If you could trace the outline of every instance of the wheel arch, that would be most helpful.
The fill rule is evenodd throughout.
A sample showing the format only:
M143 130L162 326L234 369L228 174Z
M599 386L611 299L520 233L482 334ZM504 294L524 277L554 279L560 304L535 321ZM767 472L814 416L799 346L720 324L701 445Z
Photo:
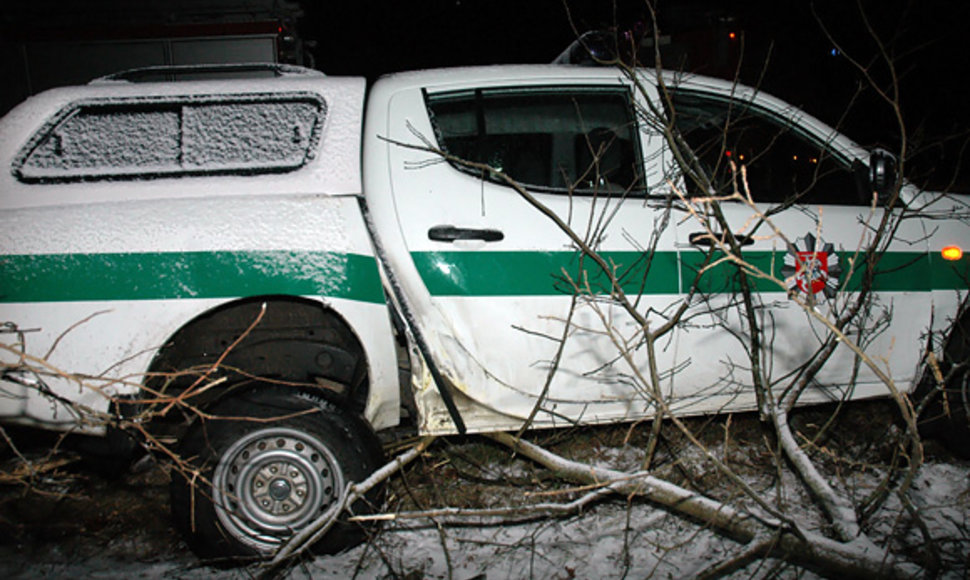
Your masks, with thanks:
M970 297L964 296L960 302L954 316L947 318L946 323L938 332L936 342L932 334L928 339L927 348L942 356L934 364L926 364L913 395L922 412L919 421L920 433L925 437L941 439L946 447L957 456L970 458L970 400L968 394L970 371L966 367L970 353ZM945 384L940 385L937 378L937 374L949 378Z
M191 388L203 392L186 400L195 406L208 405L241 386L256 382L284 384L308 391L361 414L366 406L370 387L369 361L365 346L347 319L324 301L288 295L269 295L232 300L198 314L175 331L156 352L150 364L144 385L150 397L161 399L180 394ZM215 388L199 388L220 381Z
M965 359L970 353L970 296L968 296L962 302L945 337L943 348L943 352L945 359L952 363L954 361L960 362L961 358Z

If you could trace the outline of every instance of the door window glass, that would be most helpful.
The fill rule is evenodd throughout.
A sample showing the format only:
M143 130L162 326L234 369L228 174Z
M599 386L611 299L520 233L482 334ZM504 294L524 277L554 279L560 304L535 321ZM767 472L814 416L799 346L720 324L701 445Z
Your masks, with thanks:
M429 95L427 100L439 145L446 152L462 160L486 165L502 172L528 188L541 191L583 193L638 192L642 186L637 133L629 91L623 88L556 88L475 89ZM459 169L497 180L490 172L453 163Z
M832 153L824 144L800 132L788 122L749 105L691 92L680 91L672 93L672 110L675 126L719 195L729 195L733 190L732 160L738 168L745 165L748 188L755 202L770 204L800 203L804 204L865 205L869 203L850 164ZM697 180L688 177L686 186L690 195L706 195ZM738 188L743 191L739 173Z

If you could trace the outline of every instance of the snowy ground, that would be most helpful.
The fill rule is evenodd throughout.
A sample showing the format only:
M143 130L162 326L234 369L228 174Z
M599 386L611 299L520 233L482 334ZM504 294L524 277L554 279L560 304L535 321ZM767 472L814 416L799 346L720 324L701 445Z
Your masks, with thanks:
M290 578L489 578L683 578L693 576L708 566L737 554L741 546L702 526L635 499L617 498L597 504L581 514L509 525L458 525L438 519L401 520L384 524L370 543L336 556L320 556L299 566ZM200 565L168 526L167 486L164 466L144 462L140 469L113 483L81 470L59 479L56 487L37 486L44 494L3 487L0 506L5 531L0 536L0 573L3 577L186 578L247 578L254 570L218 570ZM527 462L502 456L502 450L476 439L442 443L409 470L406 486L400 479L391 488L389 505L401 509L429 508L464 503L470 507L517 505L535 501L567 501L577 495ZM967 578L970 549L970 462L959 460L929 445L929 457L913 486L911 497L933 542L930 550L920 529L894 496L868 522L867 532L880 543L889 541L897 552L918 559L935 550L942 560L941 578ZM764 470L764 449L752 441L755 432L741 420L732 425L732 436L716 442L712 435L725 430L723 419L711 429L711 448L740 471L746 481L775 503L786 507L806 529L818 530L826 524L788 472ZM614 428L582 432L574 444L561 437L550 443L561 453L616 469L634 469L642 457L638 441L623 442L625 430ZM711 485L710 494L732 493L692 450L673 444L660 452L658 470L674 478L689 472L694 485ZM859 464L833 463L830 473L838 486L861 498L878 483L886 467L870 460L878 450L858 448ZM814 578L816 574L773 560L754 563L731 577Z

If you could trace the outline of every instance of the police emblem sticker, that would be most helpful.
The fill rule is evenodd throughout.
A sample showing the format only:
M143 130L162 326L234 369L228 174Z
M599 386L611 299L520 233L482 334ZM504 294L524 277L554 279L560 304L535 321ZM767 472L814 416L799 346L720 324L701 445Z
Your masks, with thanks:
M839 258L835 252L833 245L809 233L795 242L794 246L785 257L782 272L790 295L796 292L801 292L816 299L825 298L834 298L839 288L841 269Z

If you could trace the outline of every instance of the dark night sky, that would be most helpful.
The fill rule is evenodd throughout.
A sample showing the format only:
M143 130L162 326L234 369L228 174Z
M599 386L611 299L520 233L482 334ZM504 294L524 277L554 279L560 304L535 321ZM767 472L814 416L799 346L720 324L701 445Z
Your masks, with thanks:
M318 66L326 72L334 74L365 74L371 78L383 73L419 68L518 62L550 62L574 37L562 0L426 0L415 2L386 2L363 0L359 2L325 6L309 2L303 35L318 39ZM583 16L582 28L612 23L609 2L600 2L600 9L585 12L602 12L592 20Z
M897 66L908 130L925 142L963 131L963 141L970 125L967 100L960 90L970 74L970 50L966 45L966 23L970 21L970 3L965 0L860 0L868 20L864 20L855 0L683 0L660 2L661 34L713 36L730 28L744 33L741 82L761 85L765 90L802 107L830 123L838 124L862 77L846 56L871 64L880 48L867 34L867 26L876 31ZM626 30L650 22L643 0L591 1L568 0L569 16L563 0L422 0L418 2L384 2L366 0L336 4L307 3L302 36L315 40L317 67L329 74L363 74L372 79L387 72L443 66L551 61L575 37L573 25L579 32L614 25ZM870 91L858 98L846 117L845 130L863 143L895 146L899 139L890 110ZM937 147L918 158L922 171L931 172L942 151ZM878 63L870 69L876 81L885 84L889 77L888 68ZM833 44L826 36L823 25L845 49L845 54L831 55ZM717 29L717 24L732 16L734 24ZM952 158L958 150L955 139L947 153Z
M845 115L844 130L864 145L881 144L893 148L899 136L890 110L869 90L845 113L862 76L845 55L869 64L879 48L866 31L871 25L897 64L904 117L918 148L950 136L946 148L926 148L916 159L919 171L931 173L942 156L955 167L970 127L970 108L962 88L970 74L966 27L970 19L970 0L658 0L660 32L688 46L703 47L702 55L693 54L692 70L708 74L716 71L714 54L741 54L740 78L805 109L834 125ZM650 16L644 0L301 0L305 15L299 25L300 36L316 43L312 51L318 68L331 75L363 75L372 80L385 73L422 68L483 64L551 62L575 37L575 33L615 26L623 31L650 25ZM164 15L181 5L201 14L221 6L245 6L248 0L99 0L83 5L65 0L0 0L0 34L27 36L52 25L51 14L84 15L87 20L122 20L153 12ZM875 79L885 87L889 74L884 63L870 67ZM824 35L823 24L846 50L844 55L831 56L832 42ZM89 6L119 5L132 7L91 16ZM741 36L728 44L726 33L735 29ZM45 9L63 2L70 10ZM713 50L718 42L728 52ZM860 16L860 4L868 19Z

